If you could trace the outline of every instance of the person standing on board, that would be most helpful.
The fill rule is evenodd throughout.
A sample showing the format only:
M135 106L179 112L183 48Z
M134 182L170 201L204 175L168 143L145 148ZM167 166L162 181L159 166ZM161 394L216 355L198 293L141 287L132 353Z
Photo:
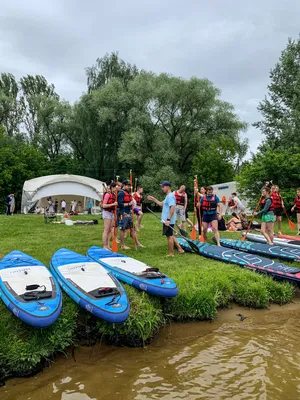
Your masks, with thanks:
M213 188L210 186L206 188L206 194L200 199L200 203L202 212L202 219L203 233L205 241L207 241L207 232L209 224L211 224L214 235L218 246L220 246L220 237L218 229L218 224L217 211L219 208L219 218L222 218L222 203L217 195L213 195Z
M278 226L278 234L281 234L282 213L283 211L284 205L282 197L280 193L279 192L279 188L277 185L273 185L271 189L271 196L273 204L274 210L274 214L275 218L274 222L278 221L277 222Z
M296 211L297 216L298 234L296 235L300 236L300 188L298 188L297 191L297 195L294 201L294 205L291 210L292 212Z
M135 200L136 204L134 210L134 212L137 216L137 225L136 227L138 231L140 228L144 228L143 224L142 226L141 224L143 216L142 208L143 196L143 189L142 187L138 187L136 191L133 195L133 199Z
M271 196L271 189L268 187L264 187L262 191L262 198L260 204L260 208L261 208L259 212L254 212L254 216L261 216L262 223L261 224L261 232L266 239L268 244L272 245L274 238L274 219L275 221L273 202Z
M130 189L131 185L129 180L125 180L122 185L122 189L118 191L118 196L117 200L118 204L118 225L120 229L120 240L122 249L131 249L125 245L125 236L126 230L130 230L131 237L132 237L135 243L136 247L144 247L139 241L136 234L134 227L133 220L133 209L132 211L133 199L130 193Z
M180 228L186 231L186 219L187 199L187 195L185 191L186 189L185 185L181 185L179 189L176 191L174 191L174 194L176 202L176 210L175 208L176 214L176 218L179 219L180 223Z
M167 237L168 243L169 257L174 257L174 245L180 254L184 254L184 250L182 249L174 235L173 229L176 222L176 200L171 188L171 183L168 181L163 181L161 185L160 185L163 192L166 196L164 201L160 201L156 199L156 198L152 196L148 196L147 199L154 202L159 206L162 207L162 212L161 219L163 223L163 235Z

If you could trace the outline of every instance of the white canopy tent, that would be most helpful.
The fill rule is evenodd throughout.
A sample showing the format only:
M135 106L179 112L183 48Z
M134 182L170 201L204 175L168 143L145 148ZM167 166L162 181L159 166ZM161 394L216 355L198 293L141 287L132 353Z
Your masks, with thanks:
M63 198L67 203L73 200L81 201L84 208L85 208L87 201L92 200L95 207L96 202L101 200L106 187L105 183L92 178L75 175L63 174L61 175L52 175L39 177L25 182L23 187L21 208L21 212L25 214L33 211L35 207L46 207L48 197L52 197L52 201L58 200L60 202Z

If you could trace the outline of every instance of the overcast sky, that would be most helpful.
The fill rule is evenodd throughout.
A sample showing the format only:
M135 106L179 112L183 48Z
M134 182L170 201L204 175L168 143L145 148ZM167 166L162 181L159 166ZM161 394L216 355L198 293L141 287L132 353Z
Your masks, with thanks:
M86 89L85 67L92 65L97 58L113 51L119 51L121 58L141 68L159 73L166 72L186 78L193 76L209 78L222 92L222 98L233 103L239 116L250 124L258 120L257 105L266 93L270 69L274 66L286 44L289 37L298 38L300 27L300 0L294 0L150 0L120 0L100 1L52 0L48 1L24 0L2 0L0 10L0 72L12 72L17 78L29 74L42 74L51 82L55 84L57 92L66 99L72 102L77 99ZM251 149L255 150L262 137L258 131L250 127L247 133Z

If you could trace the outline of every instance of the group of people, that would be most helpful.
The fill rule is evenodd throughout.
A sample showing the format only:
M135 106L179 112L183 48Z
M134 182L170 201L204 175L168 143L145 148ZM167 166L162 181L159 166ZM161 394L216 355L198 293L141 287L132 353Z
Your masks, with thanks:
M6 196L6 202L5 200L6 209L5 213L7 216L12 215L14 214L15 208L15 198L14 194L10 194Z
M143 196L143 187L138 187L134 194L129 180L126 180L117 184L113 182L107 186L107 191L103 194L102 205L103 210L102 217L104 221L103 242L104 249L111 249L110 242L110 238L116 235L119 229L119 238L117 239L120 243L122 249L129 249L125 242L126 236L126 232L129 231L131 236L133 239L136 247L144 247L139 240L136 232L143 228L142 222L143 214L142 210ZM136 228L134 222L134 216L136 216Z
M277 221L278 229L278 234L281 234L281 230L282 216L285 209L284 202L277 185L273 185L269 182L267 182L262 190L262 194L257 208L260 208L254 212L254 215L261 216L261 232L264 236L269 244L273 244L274 236L274 226ZM294 205L291 210L292 212L296 211L297 216L298 234L300 236L300 188L298 188L296 196L294 200Z

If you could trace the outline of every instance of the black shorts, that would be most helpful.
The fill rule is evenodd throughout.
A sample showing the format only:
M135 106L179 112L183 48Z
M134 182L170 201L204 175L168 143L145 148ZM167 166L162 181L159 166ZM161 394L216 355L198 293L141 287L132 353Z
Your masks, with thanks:
M281 208L275 208L274 211L274 215L277 217L281 217L283 212L282 206Z
M174 224L171 224L168 226L164 224L163 225L163 234L164 236L169 237L173 236L174 232L173 232L172 228L174 228Z

